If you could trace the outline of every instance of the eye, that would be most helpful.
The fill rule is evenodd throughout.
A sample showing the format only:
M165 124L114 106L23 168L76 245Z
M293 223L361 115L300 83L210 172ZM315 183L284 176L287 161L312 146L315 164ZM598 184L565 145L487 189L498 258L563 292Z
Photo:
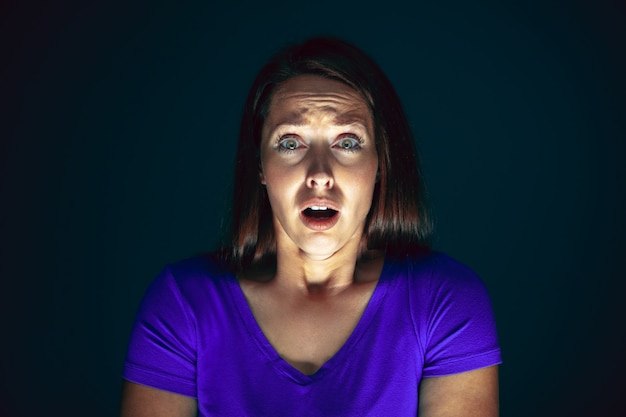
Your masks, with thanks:
M335 146L343 150L350 151L355 151L360 149L361 139L354 135L343 136L343 137L339 139Z
M301 144L296 137L292 136L283 136L278 138L277 143L278 141L278 150L282 152L292 152L299 148Z

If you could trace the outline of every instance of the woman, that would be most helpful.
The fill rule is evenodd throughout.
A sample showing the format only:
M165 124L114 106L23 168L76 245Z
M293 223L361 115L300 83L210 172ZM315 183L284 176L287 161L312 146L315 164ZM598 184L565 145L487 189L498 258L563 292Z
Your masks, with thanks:
M377 65L360 50L340 40L319 37L281 51L260 71L247 98L239 138L236 168L232 248L167 266L148 290L137 317L124 370L122 416L416 416L496 416L498 412L497 364L501 362L494 322L485 288L469 269L442 254L430 251L425 244L429 231L422 186L410 130L396 93Z

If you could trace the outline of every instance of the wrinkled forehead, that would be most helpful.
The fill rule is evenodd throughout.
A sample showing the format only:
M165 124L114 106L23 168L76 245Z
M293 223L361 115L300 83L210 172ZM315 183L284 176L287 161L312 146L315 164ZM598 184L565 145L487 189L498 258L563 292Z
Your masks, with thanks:
M300 75L292 78L280 84L273 93L270 102L266 122L274 126L279 125L300 125L307 124L312 118L323 119L328 123L341 126L358 123L368 128L372 128L372 119L369 106L359 92L341 82L314 75Z

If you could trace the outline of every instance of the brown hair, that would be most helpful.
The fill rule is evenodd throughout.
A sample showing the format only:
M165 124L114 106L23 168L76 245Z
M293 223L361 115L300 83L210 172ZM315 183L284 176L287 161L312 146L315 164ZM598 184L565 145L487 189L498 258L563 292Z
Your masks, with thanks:
M426 247L431 230L431 226L424 199L425 195L416 149L406 116L394 88L376 63L358 48L342 40L324 37L310 39L301 44L290 46L277 53L261 70L254 81L246 100L241 123L236 157L232 228L232 251L230 262L237 270L246 269L254 265L273 260L276 252L271 208L266 191L259 179L259 158L262 127L269 110L270 98L277 85L293 77L306 74L317 75L342 82L361 93L370 109L374 126L378 157L379 177L364 230L364 236L368 249L385 249L388 254L402 254Z

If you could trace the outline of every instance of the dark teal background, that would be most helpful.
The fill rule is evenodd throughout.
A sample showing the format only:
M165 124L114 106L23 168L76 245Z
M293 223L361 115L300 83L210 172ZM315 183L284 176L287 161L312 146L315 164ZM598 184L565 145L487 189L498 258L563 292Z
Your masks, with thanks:
M492 296L504 358L501 368L502 416L625 416L626 314L626 220L626 7L620 1L432 2L288 2L145 2L84 1L14 2L0 6L0 188L0 416L105 416L117 413L121 369L132 320L144 289L164 264L216 247L228 209L238 121L245 95L260 64L281 45L315 34L332 34L356 43L378 61L398 90L418 140L438 231L434 245L471 266L482 276Z

